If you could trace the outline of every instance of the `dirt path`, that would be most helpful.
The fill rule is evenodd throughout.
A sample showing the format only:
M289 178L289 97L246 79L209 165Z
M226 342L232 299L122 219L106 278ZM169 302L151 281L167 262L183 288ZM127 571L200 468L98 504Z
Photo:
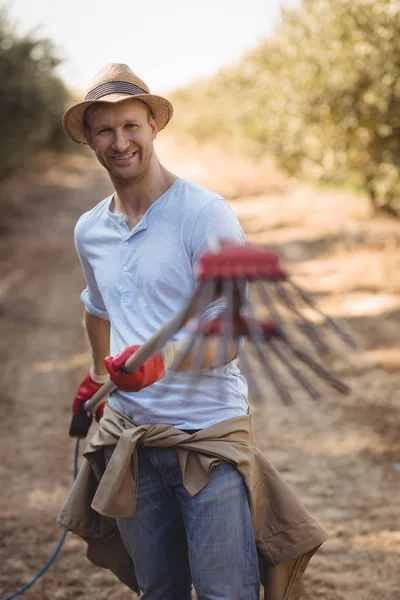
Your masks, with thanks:
M400 223L384 218L372 220L366 201L347 194L314 191L278 176L268 164L262 169L236 158L227 159L209 148L200 153L174 148L166 138L158 145L165 162L180 174L208 184L226 195L242 222L250 242L279 245L296 280L315 293L323 310L341 318L355 333L363 348L353 355L341 346L333 361L334 369L354 388L351 397L341 397L327 389L322 402L314 406L295 389L296 406L289 410L281 405L272 388L265 386L266 405L252 409L261 447L332 536L313 559L307 574L310 600L395 600L400 597L400 570L399 473L395 468L400 459L399 392L400 374ZM0 599L26 582L44 564L61 535L53 521L71 483L73 443L68 437L71 398L87 366L88 354L82 330L79 294L83 282L72 241L72 227L80 214L109 192L109 182L90 159L69 157L59 167L11 184L4 191L15 210L7 212L7 232L0 237L0 354L4 379L0 396L0 424L2 440L0 519ZM46 575L24 595L25 600L88 599L124 600L134 596L107 572L93 567L84 557L85 546L71 535L59 558ZM18 218L18 208L24 207L25 218Z

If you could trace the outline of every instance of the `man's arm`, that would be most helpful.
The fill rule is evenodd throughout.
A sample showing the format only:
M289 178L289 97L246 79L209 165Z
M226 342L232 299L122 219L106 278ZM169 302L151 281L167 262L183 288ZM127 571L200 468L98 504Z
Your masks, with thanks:
M108 379L108 372L104 364L104 358L109 354L110 342L110 323L109 321L93 315L85 309L84 318L84 324L91 349L92 357L92 365L90 370L82 381L74 398L73 402L72 411L74 415L82 412L82 408L85 402L91 398L102 386ZM74 420L71 426L72 436L78 435L77 431L81 431L82 424L74 424ZM103 402L98 408L96 412L96 420L99 421L103 414L105 402Z
M93 315L86 310L85 309L84 318L84 325L91 349L92 355L92 366L94 374L99 376L108 375L108 372L104 364L104 358L110 354L110 323L109 321Z

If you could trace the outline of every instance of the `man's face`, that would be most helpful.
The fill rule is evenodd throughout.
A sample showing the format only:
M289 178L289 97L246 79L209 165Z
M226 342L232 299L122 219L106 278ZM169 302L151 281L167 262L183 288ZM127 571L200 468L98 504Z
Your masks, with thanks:
M87 115L87 123L89 127L85 131L89 145L96 155L99 161L107 170L112 178L119 181L128 183L144 175L148 170L153 153L153 142L157 134L157 129L153 118L149 116L149 110L142 102L132 99L121 103L111 104L99 104L89 108Z

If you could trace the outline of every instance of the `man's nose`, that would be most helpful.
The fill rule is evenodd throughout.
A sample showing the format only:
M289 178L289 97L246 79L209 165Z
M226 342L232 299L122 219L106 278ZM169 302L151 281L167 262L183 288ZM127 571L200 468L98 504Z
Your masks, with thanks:
M129 147L129 139L123 131L118 131L118 129L115 133L114 137L114 141L113 145L116 151L122 153L128 149Z

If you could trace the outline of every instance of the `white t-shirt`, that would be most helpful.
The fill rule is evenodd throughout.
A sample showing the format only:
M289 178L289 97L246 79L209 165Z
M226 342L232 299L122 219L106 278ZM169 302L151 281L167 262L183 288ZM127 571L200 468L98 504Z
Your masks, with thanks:
M109 319L111 324L111 355L115 356L127 346L145 343L172 315L181 310L196 288L194 266L207 248L207 239L211 235L241 243L244 239L243 232L234 213L221 196L199 185L184 179L178 179L164 194L153 203L133 230L129 229L122 215L110 213L111 196L106 198L79 219L75 229L75 242L87 285L81 296L88 312L102 318ZM182 429L201 429L226 419L248 413L247 384L238 367L236 360L222 367L201 370L201 374L195 378L190 372L169 371L163 379L137 393L116 390L110 397L109 402L112 407L125 414L137 424L154 423L166 423ZM181 339L187 334L181 330L173 339Z

